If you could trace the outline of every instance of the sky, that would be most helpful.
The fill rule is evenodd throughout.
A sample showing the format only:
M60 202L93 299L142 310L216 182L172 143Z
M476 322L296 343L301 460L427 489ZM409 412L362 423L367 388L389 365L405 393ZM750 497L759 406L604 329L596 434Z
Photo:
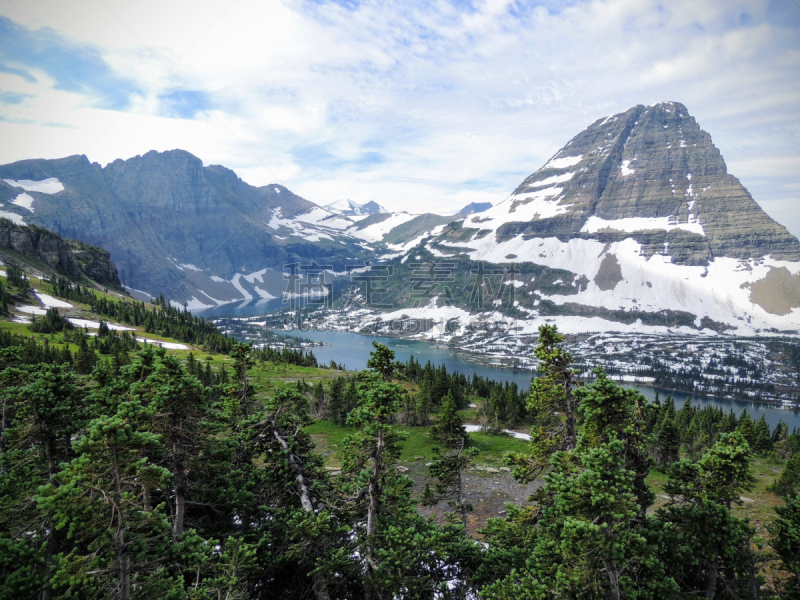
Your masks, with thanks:
M564 2L418 0L342 1L219 0L165 1L105 0L0 0L0 164L31 158L56 158L81 153L102 164L154 150L186 149L208 164L224 164L253 186L277 183L320 205L346 198L362 203L373 200L394 211L452 213L471 202L499 202L570 139L600 117L660 101L680 101L711 136L729 166L769 215L800 237L800 0L597 0Z

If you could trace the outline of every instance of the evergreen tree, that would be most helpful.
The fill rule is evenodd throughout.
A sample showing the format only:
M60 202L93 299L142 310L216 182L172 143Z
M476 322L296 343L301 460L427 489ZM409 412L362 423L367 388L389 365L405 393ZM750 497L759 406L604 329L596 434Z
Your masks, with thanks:
M765 417L763 414L753 427L753 442L752 451L760 455L764 455L770 453L773 449L773 444L769 426L766 421Z
M661 468L666 467L675 462L680 458L679 454L680 440L677 427L674 421L668 415L663 422L662 422L656 438L654 457L656 465Z
M337 377L330 383L328 392L329 398L328 404L326 410L326 414L327 418L340 425L345 424L347 413L345 402L345 379L342 377Z
M741 433L752 452L753 447L756 443L755 428L753 421L746 409L743 409L736 429Z
M179 360L173 355L165 356L142 386L142 390L155 407L151 431L161 434L163 461L172 475L170 499L173 538L178 541L182 538L185 528L187 494L192 484L202 485L202 481L187 477L190 471L202 472L201 463L209 458L202 450L206 441L200 430L202 423L208 416L208 392L196 378L187 374Z
M318 381L313 387L312 396L311 413L315 415L324 414L325 410L325 391L321 381Z
M786 505L775 508L779 518L773 524L770 529L772 536L771 545L781 560L780 569L781 573L776 579L774 585L781 593L780 597L789 600L800 600L800 497L796 494L786 498Z
M391 376L390 362L391 352L375 343L376 350L372 353L369 364L376 372L365 375L358 391L358 404L348 417L348 424L358 430L343 441L342 476L345 492L353 497L363 499L354 510L363 515L364 520L358 536L359 553L364 559L364 593L366 600L373 600L382 596L381 574L385 567L380 558L381 541L392 521L402 519L411 509L410 494L411 480L398 472L395 467L400 454L400 441L406 437L391 424L402 403L405 390L399 385L385 379Z
M736 598L739 593L747 593L753 582L753 557L750 546L753 531L746 522L730 513L732 504L741 503L740 493L748 489L752 480L750 472L750 448L740 431L726 434L695 463L683 459L672 465L669 479L664 489L670 497L668 505L658 511L657 519L653 521L653 542L660 550L662 560L671 576L680 584L682 596L703 595L710 599L719 597Z
M462 436L459 442L444 455L439 448L433 447L435 457L429 468L430 477L434 479L433 489L427 482L423 495L422 504L428 506L433 506L442 501L446 501L451 510L460 516L461 523L466 529L468 518L468 513L473 510L473 506L465 500L463 475L472 463L479 450L475 448L465 448L465 440Z
M320 600L329 599L328 580L336 572L348 569L343 550L347 547L346 530L336 526L337 517L326 508L326 504L333 504L335 499L320 455L315 452L313 439L301 430L310 420L305 399L294 390L280 390L267 403L265 410L249 427L248 440L254 447L251 456L264 456L266 460L259 485L261 502L270 507L257 521L262 523L262 535L274 541L281 550L294 559L291 566L294 576L287 581L287 585L295 585L298 577L304 578L310 572L308 589ZM259 559L267 572L274 570L282 563L281 570L286 570L285 557L270 557L269 561ZM285 573L280 579L288 579Z
M102 590L116 588L119 600L129 600L132 596L132 579L142 563L157 563L167 552L169 537L169 523L162 511L163 505L153 508L145 506L142 499L143 482L156 486L167 482L170 474L167 469L149 464L140 451L157 446L157 436L143 430L147 411L138 399L121 402L115 416L97 418L89 424L87 433L74 444L75 458L43 488L38 499L40 509L60 529L66 528L73 549L58 558L58 567L51 580L55 589L80 591L87 596L103 596Z
M565 339L558 331L556 326L542 325L539 329L539 344L535 350L535 355L539 359L542 376L532 379L528 407L535 420L535 424L532 430L532 440L530 452L526 454L518 453L509 455L508 461L514 468L514 476L523 481L531 481L545 469L551 455L556 451L574 449L577 443L577 401L572 392L575 386L572 355L559 346Z
M795 453L787 462L780 476L768 489L772 493L788 498L800 493L800 453Z
M234 346L229 355L234 361L233 368L235 376L235 386L237 386L239 404L246 419L252 410L251 405L252 400L248 380L248 370L253 367L254 363L251 355L252 349L252 342L248 344L238 343Z
M78 342L79 349L75 356L75 368L78 374L89 374L93 371L94 366L98 359L94 350L89 347L86 335L81 335Z
M14 564L16 575L11 575L21 583L35 581L41 586L41 596L46 599L53 598L53 589L49 583L55 574L57 558L66 545L65 536L54 521L33 510L36 505L32 500L38 487L50 483L58 472L60 464L71 459L73 454L69 439L85 426L88 416L83 392L76 386L74 377L68 367L57 365L39 365L26 371L3 371L3 381L15 385L6 389L5 394L11 401L13 418L3 432L8 444L7 454L2 458L7 472L0 480L2 488L0 511L3 532L19 531L16 548L19 556L30 558L30 563ZM26 577L17 569L31 569L31 573Z
M431 433L435 439L452 447L462 445L467 434L461 418L457 411L456 405L452 395L449 391L443 398L437 421L431 428Z
M647 542L643 515L654 496L643 485L648 463L643 430L644 424L635 405L644 401L638 392L621 388L606 378L602 371L596 370L596 381L581 390L579 401L584 420L575 449L556 452L551 459L551 469L545 477L545 487L535 496L539 506L524 521L530 537L521 541L532 550L521 566L505 577L482 588L482 597L494 599L545 598L656 598L674 594L678 587L656 560L655 551Z

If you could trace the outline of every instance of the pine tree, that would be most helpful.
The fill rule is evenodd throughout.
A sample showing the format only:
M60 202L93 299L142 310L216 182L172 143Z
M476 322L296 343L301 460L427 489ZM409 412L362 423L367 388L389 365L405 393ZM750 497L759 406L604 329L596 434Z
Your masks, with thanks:
M743 409L736 429L741 433L752 452L753 447L756 443L755 432L755 427L752 419L747 412L746 409Z
M676 461L680 458L679 453L680 441L677 427L674 421L667 415L664 421L662 422L656 438L655 450L654 455L656 465L661 468L666 467Z
M335 527L336 517L324 505L336 503L320 455L315 452L313 439L301 430L310 420L305 399L294 390L280 390L268 401L263 414L257 416L249 426L248 440L254 447L251 456L265 456L263 478L259 485L263 489L261 501L282 510L260 518L272 539L283 536L280 542L297 559L296 575L302 577L311 572L309 588L318 600L330 599L324 564L347 544L342 527ZM342 569L341 563L334 562L332 569Z
M325 403L325 391L321 381L318 381L313 387L312 396L311 413L315 415L324 414L326 408Z
M782 496L785 498L790 498L800 492L800 453L794 453L792 457L787 461L780 476L768 489L772 493Z
M73 454L69 439L85 426L88 416L83 391L76 386L74 377L68 367L57 365L41 365L22 371L4 371L3 381L14 385L4 391L11 404L12 419L3 433L8 445L7 453L2 459L8 473L0 479L2 530L27 532L18 542L17 551L31 559L31 563L13 564L15 569L26 569L32 571L23 581L40 581L42 598L49 599L53 597L53 588L47 583L54 577L57 557L66 547L66 538L53 521L32 510L36 503L32 501L38 486L50 483L58 472L60 464L71 459Z
M61 529L66 528L73 550L59 560L58 568L52 579L56 588L83 589L88 597L103 589L117 589L117 599L128 600L132 597L131 578L138 570L138 563L159 561L167 551L169 536L169 522L160 509L146 509L143 502L143 484L146 480L153 487L169 481L169 470L148 463L141 453L143 449L155 447L159 442L156 435L143 430L147 411L137 398L121 403L115 416L97 418L89 424L87 433L73 445L77 456L41 491L38 501L41 510ZM115 584L106 583L106 577L116 580Z
M539 329L539 344L535 350L535 355L539 359L542 376L532 380L528 404L528 408L535 420L532 432L532 440L530 452L526 454L518 453L509 455L508 461L514 468L513 472L515 477L523 481L532 481L546 467L553 452L575 448L577 441L577 401L573 394L575 384L575 374L572 368L573 358L571 354L559 346L565 339L558 331L556 326L542 325Z
M735 517L731 512L732 503L741 503L740 493L748 489L751 483L749 446L740 431L720 435L720 440L695 463L683 459L672 465L667 483L664 488L671 500L666 507L658 511L658 518L653 523L653 542L659 549L662 560L675 580L680 583L682 595L687 596L704 594L708 598L716 598L718 588L747 591L753 580L753 559L750 548L753 531L745 520Z
M457 443L444 455L439 448L433 447L435 457L429 468L430 475L435 481L432 489L427 482L421 501L423 505L433 506L442 501L446 501L451 510L460 516L461 523L466 529L468 518L468 513L473 510L473 506L465 500L463 475L472 463L479 450L475 448L465 448L465 440L462 436Z
M363 529L359 535L359 551L364 560L364 596L369 600L381 597L381 573L383 565L380 559L381 534L393 519L400 519L411 510L410 494L411 480L395 468L401 450L399 442L407 436L390 424L401 407L405 391L400 385L386 380L392 374L389 368L391 351L386 351L377 343L369 363L375 372L364 376L358 392L358 404L348 417L348 423L358 431L343 440L342 476L345 492L354 497L363 499L364 510L359 507L358 512L364 514Z
M328 392L329 398L328 404L326 410L326 414L327 418L340 425L344 423L346 419L347 412L345 404L345 379L342 377L337 377L330 383Z
M777 577L774 584L781 592L780 598L785 598L789 600L800 600L800 496L796 495L787 497L785 506L775 507L778 518L769 529L772 535L771 545L780 558L781 562L780 567L781 576Z
M234 361L233 368L235 376L235 386L237 386L238 396L240 407L246 419L252 410L251 404L252 400L248 380L248 370L253 367L254 363L251 355L252 351L252 342L248 344L238 343L234 346L229 355Z
M93 371L94 366L98 359L95 351L90 348L89 347L86 335L81 335L78 342L79 349L75 357L75 365L76 371L80 374L89 374Z
M443 398L437 421L431 428L431 433L435 439L449 446L454 447L462 445L466 435L466 431L461 418L457 411L456 405L452 395L449 391Z
M637 406L645 401L638 392L618 387L598 368L595 381L579 391L579 407L584 419L575 449L553 453L544 486L535 496L538 506L525 515L515 514L527 535L517 537L520 548L530 548L528 556L521 561L512 554L509 558L520 566L505 577L482 588L482 597L498 600L545 598L654 598L673 595L678 587L659 564L645 534L644 512L654 497L644 485L648 464L643 421Z
M773 444L769 426L766 421L765 417L763 414L755 424L753 430L753 445L752 450L759 455L764 455L770 453L773 449Z
M149 401L155 405L154 417L150 430L161 435L164 462L172 475L171 489L172 533L176 542L181 539L185 530L186 506L189 482L187 475L190 470L201 470L200 463L208 458L202 451L205 441L198 428L208 416L208 392L196 378L187 374L177 357L171 355L162 357L162 361L144 383L142 389Z

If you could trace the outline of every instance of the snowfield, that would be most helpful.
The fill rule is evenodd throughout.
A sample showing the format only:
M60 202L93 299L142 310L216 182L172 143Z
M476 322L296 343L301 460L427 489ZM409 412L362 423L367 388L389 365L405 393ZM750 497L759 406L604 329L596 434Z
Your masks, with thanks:
M188 350L191 348L188 346L183 344L168 342L141 337L137 337L136 339L138 342L158 345L167 349L180 350Z
M35 290L35 294L43 304L45 308L75 308L72 304L55 298L46 294L36 291Z
M54 194L64 190L63 184L56 178L50 178L39 181L27 180L20 180L2 179L5 183L13 187L21 188L26 191L30 191L47 194Z
M77 327L84 328L99 329L100 323L96 321L77 318L67 318L68 321ZM135 329L114 323L110 323L106 322L107 327L111 330L120 331L132 331Z
M32 213L34 212L33 204L34 198L26 193L21 193L10 202L13 204L19 206L22 208L24 208Z
M4 218L8 220L17 225L23 226L26 225L22 216L18 215L18 214L0 210L0 218Z
M685 223L678 223L674 217L656 217L652 218L640 217L634 217L611 220L606 220L593 215L586 222L581 229L580 232L594 233L608 229L612 230L632 233L640 231L657 230L663 230L670 231L674 229L678 229L705 236L705 232L701 224L693 219L693 215L689 215L689 221Z
M566 157L558 158L554 158L552 159L541 168L543 169L563 169L568 168L577 164L583 159L583 155L579 155L575 156Z
M631 238L608 244L596 240L574 239L564 242L554 238L533 238L525 240L520 236L498 243L495 235L490 234L480 239L454 244L440 240L441 245L472 249L469 253L470 258L499 264L507 262L506 255L514 254L536 264L570 271L589 280L586 289L576 294L541 296L557 304L575 303L612 309L658 312L664 310L679 310L698 315L697 326L703 317L734 326L738 335L754 335L773 328L784 331L800 331L800 309L795 308L785 315L771 314L750 299L750 286L766 277L771 269L786 268L792 276L800 273L800 264L770 258L745 260L723 257L715 258L708 267L676 265L669 256L657 254L648 258L643 255L641 245ZM611 289L603 290L594 281L606 256L613 256L619 266L622 279ZM626 331L645 331L649 329L597 319L594 324L583 323L583 331L609 331L608 327Z

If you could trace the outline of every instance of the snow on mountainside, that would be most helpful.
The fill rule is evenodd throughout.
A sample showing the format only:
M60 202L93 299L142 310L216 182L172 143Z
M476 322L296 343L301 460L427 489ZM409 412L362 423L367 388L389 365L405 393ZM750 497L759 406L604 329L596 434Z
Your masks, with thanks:
M392 214L374 202L362 204L351 202L328 210L298 196L277 183L257 188L246 184L230 170L217 165L204 166L198 158L184 151L152 152L102 167L80 155L57 160L28 160L0 166L0 216L19 224L38 224L66 236L98 245L109 251L128 290L143 299L162 294L195 310L236 302L256 304L279 298L286 286L282 273L284 264L328 264L341 273L347 264L374 258L373 243L380 242L391 229L415 217L406 213Z
M664 102L600 119L576 136L502 202L490 207L470 205L468 215L390 213L372 201L362 205L346 199L321 207L276 184L256 188L243 182L233 171L217 165L207 166L186 151L152 152L102 167L80 155L57 160L31 160L0 166L0 217L46 226L60 234L103 247L110 252L125 285L145 296L162 294L195 310L233 302L263 304L280 298L285 289L284 264L330 264L332 273L343 273L345 266L377 260L392 261L396 278L388 283L396 310L428 319L444 314L513 320L522 335L535 331L539 324L556 318L564 330L585 331L695 332L749 334L800 331L800 242L765 213L736 178L730 175L719 151L682 104ZM423 297L412 266L421 262L450 264L450 291ZM492 273L491 287L495 293L511 286L515 292L512 305L499 298L476 307L475 271L480 262ZM503 282L501 272L514 264L513 280Z
M553 315L600 316L626 329L639 328L650 319L666 324L678 314L683 327L749 334L774 330L795 333L800 329L800 242L765 214L735 177L728 174L724 161L708 136L680 103L668 102L646 107L640 106L596 122L568 143L547 164L523 181L510 197L485 212L462 219L428 240L425 246L436 257L504 264L528 264L563 273L557 282L560 287L543 289L535 277L519 276L516 312L523 312L529 324Z
M343 200L333 202L323 207L330 212L350 216L364 216L374 214L380 214L389 212L383 207L373 201L365 203L357 203L351 200Z

